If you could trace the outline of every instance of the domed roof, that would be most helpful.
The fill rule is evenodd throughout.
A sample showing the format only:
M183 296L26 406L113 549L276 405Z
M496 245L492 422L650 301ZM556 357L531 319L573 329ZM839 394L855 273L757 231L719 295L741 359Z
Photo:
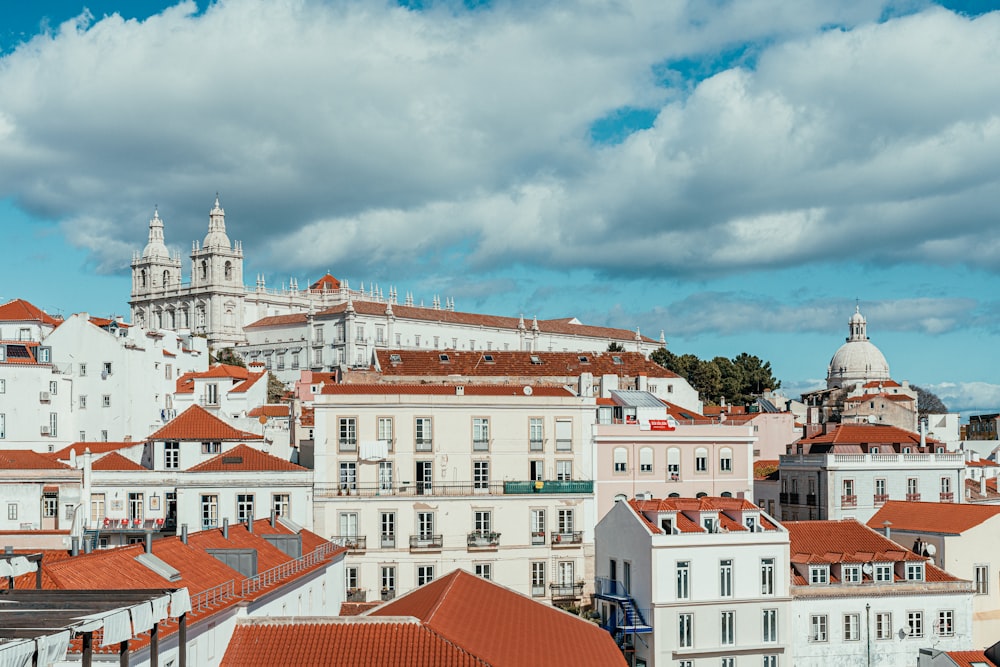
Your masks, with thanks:
M876 380L890 380L888 363L879 348L870 342L866 334L866 321L858 307L849 321L849 338L834 354L828 367L827 384L828 388L839 387Z
M225 214L220 204L218 195L217 194L213 208L210 212L210 217L209 230L204 240L203 244L203 248L216 247L230 248L230 240L226 234L225 223Z
M142 258L150 258L169 259L169 252L164 242L163 227L162 221L158 215L158 209L154 209L154 215L149 224L149 233L148 242L143 251Z

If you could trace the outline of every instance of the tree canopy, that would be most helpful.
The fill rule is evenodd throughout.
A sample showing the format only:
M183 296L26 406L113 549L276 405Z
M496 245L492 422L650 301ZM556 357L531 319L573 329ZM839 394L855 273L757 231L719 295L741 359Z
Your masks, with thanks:
M708 404L719 405L724 398L727 403L740 405L745 404L767 389L778 389L782 383L773 376L770 362L766 362L754 355L742 353L731 359L719 356L711 360L703 360L692 354L677 355L661 347L650 355L653 361L685 378L699 393L702 400Z
M915 385L911 385L911 388L916 391L917 397L918 414L922 417L928 414L940 414L947 413L948 409L940 398L932 392Z

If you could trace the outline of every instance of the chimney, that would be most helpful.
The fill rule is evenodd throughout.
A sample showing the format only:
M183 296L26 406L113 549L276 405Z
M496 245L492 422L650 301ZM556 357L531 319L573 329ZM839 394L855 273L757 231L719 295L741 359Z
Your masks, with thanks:
M984 471L980 478L980 494L984 499L987 495L986 482L986 476Z
M145 554L152 554L152 546L153 540L152 531L147 531L144 536Z
M254 520L252 516L247 519L246 525L248 533L253 534L254 532Z
M181 530L180 539L183 544L188 544L188 524L184 522L181 526Z
M79 555L79 548L80 540L78 536L71 536L71 556L75 557Z
M273 509L270 514L270 524L272 528L276 528L277 512Z
M922 421L918 423L920 435L920 440L921 452L925 451L926 443L926 439L927 421Z
M90 554L92 551L92 543L90 539L85 539L83 542L83 546L84 554Z
M222 532L223 538L228 540L229 534L229 523L228 518L224 518L222 525Z
M892 521L886 520L883 524L884 534L887 539L891 539L891 529Z
M464 385L456 385L455 388L455 395L458 396L464 396L465 392L465 388Z

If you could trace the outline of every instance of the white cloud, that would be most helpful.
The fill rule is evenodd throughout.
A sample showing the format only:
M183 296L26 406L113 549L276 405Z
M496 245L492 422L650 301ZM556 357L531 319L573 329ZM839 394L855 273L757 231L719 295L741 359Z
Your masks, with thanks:
M945 382L945 383L922 385L926 389L936 394L951 412L960 412L966 415L981 412L989 412L996 411L996 406L1000 405L1000 385L986 382Z

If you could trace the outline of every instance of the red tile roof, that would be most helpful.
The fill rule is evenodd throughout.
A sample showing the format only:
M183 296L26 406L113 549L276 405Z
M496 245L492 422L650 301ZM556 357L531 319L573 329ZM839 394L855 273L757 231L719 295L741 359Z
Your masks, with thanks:
M57 319L52 317L31 303L21 299L14 299L0 306L0 321L13 322L37 322L55 326L61 323L62 319Z
M96 441L94 442L76 442L66 446L50 454L53 458L61 460L68 460L70 456L71 451L75 451L78 456L83 454L88 448L92 454L99 454L137 446L142 446L144 443L135 441L115 442Z
M664 533L663 529L654 522L647 519L644 513L677 512L674 525L682 533L707 532L700 524L686 516L684 512L695 512L711 511L719 513L720 525L724 525L730 532L747 531L743 524L725 515L726 512L741 512L745 510L759 512L759 508L750 501L737 498L704 496L700 498L674 498L643 500L634 499L628 500L629 504L640 518L653 533ZM773 525L768 522L765 527L773 529ZM763 526L765 517L761 516Z
M348 618L286 619L245 619L238 623L221 663L222 667L271 667L275 665L297 665L313 667L345 667L366 666L391 667L489 667L488 663L478 659L425 625L410 619L388 619L381 621L369 618Z
M71 467L42 454L29 450L7 450L0 452L0 469L15 470L67 470Z
M434 384L338 384L324 386L321 393L327 395L456 395L456 385ZM518 385L463 385L465 396L515 396L526 397L523 386ZM570 397L575 395L563 387L534 386L529 396L562 397Z
M851 424L841 424L828 433L822 433L811 437L803 438L799 442L806 444L828 444L841 445L845 444L874 445L893 444L911 446L920 446L920 435L891 425ZM927 445L941 444L933 438L926 438Z
M311 285L310 286L309 290L324 291L322 290L331 291L340 289L341 285L340 281L328 273L322 277Z
M893 380L877 380L873 381L869 381L862 386L865 388L890 387L902 387L899 383Z
M965 463L967 467L997 467L999 464L996 462L989 459L981 459L975 460L969 460Z
M252 471L306 471L307 469L275 456L268 454L244 444L240 444L226 452L207 460L187 469L187 472Z
M382 601L372 601L370 602L342 602L339 613L340 616L357 616L374 608L381 605Z
M147 469L139 464L125 457L118 452L111 452L102 456L92 463L91 469L97 471L146 471Z
M290 408L288 404L268 404L266 405L258 406L252 409L248 413L248 417L257 417L261 416L272 417L289 417L290 412Z
M947 652L948 657L951 658L958 667L975 667L978 665L985 665L990 666L995 664L985 656L985 652L981 650L977 651L971 650L969 651L953 651Z
M760 480L769 479L777 479L777 474L780 462L777 460L758 460L753 463L754 478Z
M266 376L266 372L260 372L258 373L251 373L249 377L233 387L229 391L229 393L244 393Z
M912 502L889 500L879 509L866 524L873 529L881 530L885 521L892 521L891 530L898 530L956 535L966 531L1000 514L1000 505L984 504L921 502Z
M261 440L264 436L236 429L198 405L192 405L157 431L148 437L148 441L188 440L209 441Z
M370 612L368 616L415 616L430 628L495 667L512 667L526 665L573 665L577 667L607 667L627 664L612 637L598 626L554 607L546 605L464 571L457 570Z
M586 352L469 351L453 350L435 350L429 351L401 349L397 350L377 350L376 354L383 376L444 376L455 375L473 377L575 377L585 372L595 376L612 375L636 377L640 375L657 378L673 378L680 377L637 352L592 353ZM390 360L395 354L399 359L398 363ZM532 357L539 359L542 363L532 363ZM622 363L614 363L616 357ZM444 354L448 360L442 360Z

